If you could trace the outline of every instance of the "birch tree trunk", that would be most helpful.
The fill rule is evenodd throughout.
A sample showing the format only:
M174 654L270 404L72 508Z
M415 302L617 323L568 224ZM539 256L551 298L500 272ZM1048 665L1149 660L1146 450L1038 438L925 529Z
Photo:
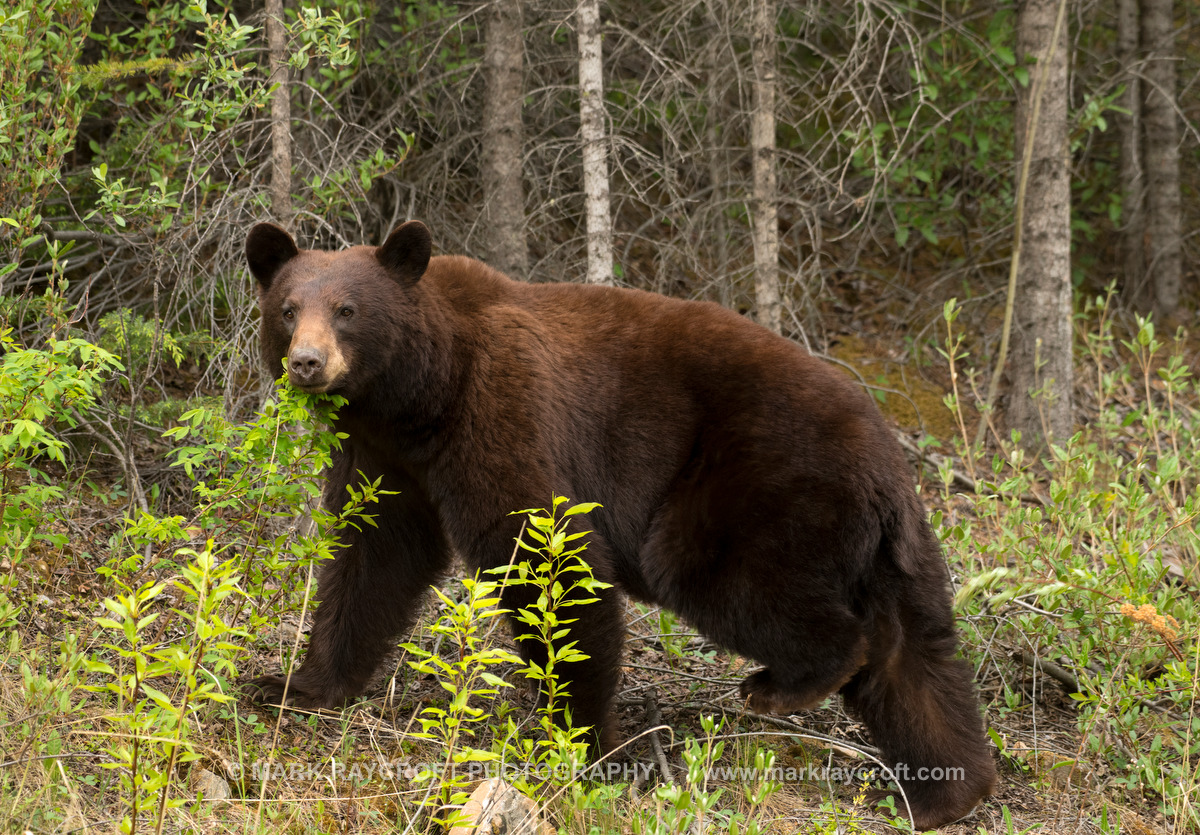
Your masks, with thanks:
M1119 181L1122 198L1121 256L1122 270L1122 296L1127 305L1143 311L1149 309L1153 298L1145 274L1144 240L1144 212L1145 190L1142 155L1142 92L1139 63L1140 25L1139 0L1117 0L1117 56L1124 78L1125 90L1118 103L1125 113L1118 111L1115 115L1120 141Z
M712 214L713 272L720 290L721 303L727 307L732 306L731 282L728 277L728 229L725 216L729 175L723 127L725 121L721 93L724 89L724 75L730 67L729 57L722 52L723 38L717 34L723 31L726 14L725 0L706 0L707 19L713 34L704 47L703 67L705 71L704 100L706 115L705 136L708 174L710 182L710 204L713 208Z
M576 13L579 61L581 139L583 155L583 180L585 196L587 251L587 278L588 283L613 284L612 230L608 173L607 144L603 91L602 52L599 0L580 0Z
M486 92L483 111L482 166L484 240L489 264L514 277L525 278L528 273L528 251L524 227L524 194L522 178L524 143L522 120L523 74L522 15L521 0L496 0L487 9L484 59Z
M291 170L290 92L288 82L287 47L287 34L282 0L265 0L266 26L270 67L269 83L276 86L271 95L271 177L270 190L273 214L278 222L286 228L290 228L293 214L291 195Z
M753 181L752 213L755 269L755 290L758 322L776 333L782 332L782 307L778 264L779 254L775 158L776 31L776 0L752 0L752 19L753 111L751 117L751 141Z
M1178 310L1182 267L1180 191L1179 130L1175 106L1176 93L1175 42L1173 12L1173 0L1143 0L1141 20L1142 46L1147 56L1143 89L1143 160L1146 182L1145 231L1147 268L1153 290L1153 309L1162 317Z
M1019 241L1019 268L1015 305L1008 426L1021 430L1026 444L1034 447L1043 439L1066 440L1072 430L1072 312L1070 246L1070 196L1068 126L1068 42L1064 0L1020 0L1018 12L1018 62L1031 55L1037 59L1029 85L1018 89L1016 121L1018 159L1023 159L1027 141L1032 144ZM1034 93L1041 83L1040 105L1034 110Z

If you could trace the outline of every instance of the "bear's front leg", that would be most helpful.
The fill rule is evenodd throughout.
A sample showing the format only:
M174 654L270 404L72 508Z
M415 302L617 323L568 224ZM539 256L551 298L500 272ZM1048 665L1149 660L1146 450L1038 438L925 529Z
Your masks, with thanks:
M554 719L562 727L564 723L564 706L570 709L572 727L592 727L588 740L591 754L595 759L615 750L620 743L617 721L611 709L620 680L624 630L623 597L615 587L599 590L594 602L562 609L558 613L559 619L576 619L569 625L570 633L553 641L558 651L571 642L588 658L578 661L558 664L552 669L560 692ZM547 646L531 634L532 628L510 616L510 624L522 657L544 669L548 658ZM529 586L506 587L502 595L503 605L514 612L533 606L539 594ZM545 708L547 696L546 686L543 682L539 688L539 705Z
M343 532L344 546L320 571L315 612L309 646L300 668L287 677L286 673L258 677L247 686L247 694L257 703L289 704L305 708L335 708L362 693L375 669L420 612L420 597L449 567L450 555L435 512L413 483L393 475L384 478L381 488L399 491L397 495L384 495L365 511L374 518L374 525L361 520ZM331 490L329 496L344 495L343 489Z

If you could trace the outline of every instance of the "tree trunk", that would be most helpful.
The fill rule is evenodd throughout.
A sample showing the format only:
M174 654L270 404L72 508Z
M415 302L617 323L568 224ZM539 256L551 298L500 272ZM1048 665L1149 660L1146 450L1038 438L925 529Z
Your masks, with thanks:
M586 210L587 258L587 279L588 283L611 284L613 275L612 232L608 174L607 143L603 91L602 58L599 0L580 0L576 15L579 56L581 138L583 154L583 175Z
M1173 7L1173 0L1143 0L1141 20L1142 45L1147 54L1143 90L1143 162L1146 180L1145 235L1147 246L1146 256L1155 312L1162 316L1173 314L1178 309L1182 267L1180 203L1179 130L1175 108L1176 84Z
M522 0L496 0L487 9L484 59L486 92L483 111L482 178L484 197L483 221L487 259L494 267L515 277L526 278L528 271L528 250L524 231L523 150L522 102L523 96Z
M723 147L726 141L723 126L726 122L722 98L725 87L725 74L730 66L728 55L722 53L723 38L718 33L725 31L725 0L707 0L706 7L708 21L713 33L705 46L703 59L705 71L704 99L706 115L705 137L707 144L706 154L710 189L709 205L712 221L711 234L714 248L713 271L722 305L732 307L732 282L727 274L729 261L728 244L728 228L725 217L727 193L726 185L729 179L727 155Z
M275 87L271 95L271 179L270 190L273 214L278 222L286 228L290 228L293 214L291 195L291 169L290 93L288 83L287 48L287 34L282 0L266 0L266 26L271 74L268 82Z
M1119 182L1122 200L1121 255L1122 272L1121 291L1126 305L1145 311L1151 306L1152 294L1146 280L1144 248L1144 214L1145 186L1142 164L1142 99L1140 69L1137 65L1140 58L1140 33L1139 0L1117 0L1117 57L1127 86L1117 105L1128 113L1116 112L1115 117L1120 139Z
M751 142L753 178L753 194L751 205L753 224L757 321L777 334L782 331L782 309L778 263L779 253L775 159L776 15L775 0L752 0L752 18L753 110L751 118Z
M1018 61L1030 56L1038 59L1029 85L1018 89L1016 121L1018 160L1024 157L1026 142L1032 143L1023 210L1024 216L1018 239L1019 268L1015 306L1008 425L1022 431L1026 445L1035 446L1043 439L1066 440L1072 430L1072 308L1070 258L1070 196L1068 126L1068 42L1064 0L1021 0L1018 13ZM1034 107L1040 85L1040 104Z

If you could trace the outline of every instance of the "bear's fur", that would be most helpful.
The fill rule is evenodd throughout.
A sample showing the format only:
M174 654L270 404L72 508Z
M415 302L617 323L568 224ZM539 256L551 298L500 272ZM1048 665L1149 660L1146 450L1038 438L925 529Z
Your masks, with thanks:
M619 679L623 636L622 593L674 610L714 642L764 665L741 685L749 709L782 714L803 710L838 691L896 769L919 829L965 816L995 786L969 667L958 658L947 573L901 450L869 397L843 375L790 342L717 305L600 286L516 283L475 259L431 255L431 234L420 222L407 222L379 248L357 246L341 252L303 251L278 227L259 223L247 237L247 258L260 292L262 352L267 368L276 372L284 359L293 386L347 397L335 427L348 436L328 475L326 501L339 508L352 481L380 478L388 494L374 510L377 526L350 531L338 556L323 568L308 656L288 684L288 700L306 707L331 708L361 693L373 671L420 609L419 598L460 553L473 570L507 564L522 522L509 512L546 505L553 494L602 503L589 516L588 560L598 578L614 585L594 604L577 608L573 636L589 658L567 669L575 724L593 726L606 750L617 742L612 705ZM267 675L252 684L257 699L279 702L285 678ZM525 586L503 591L507 608L529 604ZM961 780L924 779L931 768L964 770Z

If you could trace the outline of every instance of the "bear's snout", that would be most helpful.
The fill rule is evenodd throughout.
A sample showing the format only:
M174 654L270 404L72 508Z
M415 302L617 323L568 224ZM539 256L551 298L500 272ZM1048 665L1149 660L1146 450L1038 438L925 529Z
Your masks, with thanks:
M326 318L309 311L295 313L295 326L287 353L286 366L289 382L295 387L310 393L328 393L343 383L348 367L348 359L339 340L339 335Z
M347 359L336 342L329 343L319 339L313 339L311 334L297 334L287 355L287 375L291 385L311 393L329 392L342 382L347 368Z
M288 369L289 380L298 387L310 387L320 384L324 375L327 359L325 352L317 348L307 347L292 351L289 356Z

